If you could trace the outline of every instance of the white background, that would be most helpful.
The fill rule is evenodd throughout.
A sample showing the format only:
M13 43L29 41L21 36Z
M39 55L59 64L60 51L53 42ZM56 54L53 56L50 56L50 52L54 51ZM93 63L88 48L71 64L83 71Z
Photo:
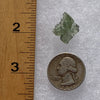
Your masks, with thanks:
M100 100L100 0L37 0L37 23L36 42L36 57L35 76L35 100ZM85 80L82 85L78 88L72 91L66 92L68 91L62 91L57 89L52 86L48 80L47 75L47 68L50 61L53 57L63 52L67 52L72 53L76 55L82 59L86 67L86 76ZM69 43L70 44L64 44L59 38L59 37L54 35L52 31L56 24L59 23L62 17L64 12L67 12L75 21L80 27L80 32L76 35L74 37Z

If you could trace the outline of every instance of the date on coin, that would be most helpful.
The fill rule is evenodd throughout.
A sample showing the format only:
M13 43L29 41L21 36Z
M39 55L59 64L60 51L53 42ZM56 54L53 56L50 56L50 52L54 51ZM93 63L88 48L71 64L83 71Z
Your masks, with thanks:
M49 81L50 81L53 86L58 89L66 91L72 90L80 86L83 81L85 77L86 72L85 67L82 61L76 56L72 54L66 53L62 53L64 54L61 54L53 58L49 64L47 72Z

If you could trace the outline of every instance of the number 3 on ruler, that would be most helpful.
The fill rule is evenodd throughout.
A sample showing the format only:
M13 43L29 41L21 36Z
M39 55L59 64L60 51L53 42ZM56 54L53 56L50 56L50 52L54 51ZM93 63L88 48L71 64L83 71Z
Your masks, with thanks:
M11 71L16 72L19 70L18 64L19 65L17 62L14 62L10 64L15 66L14 67L17 69L11 69Z

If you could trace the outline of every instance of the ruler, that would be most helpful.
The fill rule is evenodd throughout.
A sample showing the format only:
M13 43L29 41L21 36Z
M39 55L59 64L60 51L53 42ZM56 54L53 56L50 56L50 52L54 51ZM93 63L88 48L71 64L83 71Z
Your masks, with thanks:
M33 100L34 96L34 74L35 56L35 42L36 24L36 0L1 0L0 3L0 100Z

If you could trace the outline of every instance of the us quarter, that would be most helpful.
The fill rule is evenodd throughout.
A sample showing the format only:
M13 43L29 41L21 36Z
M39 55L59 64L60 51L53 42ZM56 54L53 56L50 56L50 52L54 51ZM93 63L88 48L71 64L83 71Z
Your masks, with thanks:
M50 81L53 86L58 89L66 91L72 90L80 86L83 81L85 77L86 72L85 67L83 63L80 58L79 58L76 56L72 54L66 53L62 53L64 54L61 54L53 58L49 64L47 72L49 81Z

